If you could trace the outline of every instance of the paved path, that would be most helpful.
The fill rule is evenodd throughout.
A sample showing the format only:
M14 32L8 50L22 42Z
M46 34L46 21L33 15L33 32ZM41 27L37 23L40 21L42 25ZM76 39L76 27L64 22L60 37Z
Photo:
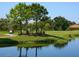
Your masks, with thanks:
M12 34L3 34L5 35L0 35L0 38L7 38L12 37L16 37L18 35Z

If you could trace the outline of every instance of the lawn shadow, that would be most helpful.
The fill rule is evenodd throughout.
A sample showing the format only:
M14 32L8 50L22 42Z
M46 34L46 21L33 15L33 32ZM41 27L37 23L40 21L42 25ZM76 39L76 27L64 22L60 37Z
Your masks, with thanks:
M44 33L45 34L37 33L31 33L26 35L31 36L35 36L46 37L52 37L60 39L65 39L65 38L53 35L46 34ZM23 34L21 35L25 35L27 34Z
M37 33L33 33L30 35L27 36L36 36L47 37L52 37L60 39L65 39L65 38L53 35L45 34Z
M3 47L14 46L18 44L18 42L9 38L0 38L0 47Z
M45 34L44 37L46 36L47 37L52 37L60 39L65 39L65 38L53 35Z

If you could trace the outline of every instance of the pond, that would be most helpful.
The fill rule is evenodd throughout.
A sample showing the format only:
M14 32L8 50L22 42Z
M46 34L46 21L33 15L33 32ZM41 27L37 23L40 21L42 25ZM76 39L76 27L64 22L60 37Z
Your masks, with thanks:
M32 46L28 47L25 43L24 45L26 46L22 46L22 44L19 44L14 46L10 46L0 47L0 57L79 57L79 38L75 38L75 40L68 41L68 43L60 46L60 45L46 44L41 45L43 46L35 46L37 47L33 46L32 48Z

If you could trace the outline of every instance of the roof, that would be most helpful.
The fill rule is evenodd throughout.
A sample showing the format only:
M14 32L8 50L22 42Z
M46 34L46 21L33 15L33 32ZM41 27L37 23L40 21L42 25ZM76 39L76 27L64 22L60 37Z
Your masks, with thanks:
M68 27L71 29L79 29L79 24L75 24Z

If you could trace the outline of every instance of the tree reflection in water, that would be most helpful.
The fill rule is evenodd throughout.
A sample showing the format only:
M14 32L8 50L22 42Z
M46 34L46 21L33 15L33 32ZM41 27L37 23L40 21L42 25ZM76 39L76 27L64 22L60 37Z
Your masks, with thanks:
M35 57L37 57L37 46L35 49Z
M28 52L28 49L30 48L25 48L26 50L26 55L25 55L27 58L28 54L27 56Z
M29 48L24 48L26 53L25 54L24 56L22 55L23 51L22 50L23 48L22 47L18 47L19 53L19 57L28 57L28 52ZM42 48L40 47L33 47L31 48L35 48L35 57L37 57L38 53L38 49Z
M24 56L22 54L22 50L23 48L22 47L18 47L19 53L19 57L27 57L28 51L29 48L25 48L25 52L26 52Z
M34 46L33 43L32 46L30 47L26 45L26 47L22 46L21 47L18 47L19 50L19 57L28 57L28 50L29 50L29 48L35 48L35 52L34 53L36 54L34 55L36 57L38 56L38 49L41 49L42 47L44 47L44 46L48 46L48 44L47 44L43 46L43 45L40 45L40 46ZM61 41L59 41L55 43L55 42L52 44L51 45L54 45L54 47L56 47L56 48L60 49L60 48L64 48L68 44L68 41L65 42L63 41L63 43L60 43ZM25 55L23 56L22 53L24 53L22 50L24 48L25 51ZM42 44L42 43L41 43ZM45 43L44 44L45 44ZM50 44L49 45L50 45Z
M18 48L19 50L19 57L23 56L22 55L22 48Z
M58 49L63 48L68 45L68 42L61 44L54 44L55 49L56 48L60 48Z

